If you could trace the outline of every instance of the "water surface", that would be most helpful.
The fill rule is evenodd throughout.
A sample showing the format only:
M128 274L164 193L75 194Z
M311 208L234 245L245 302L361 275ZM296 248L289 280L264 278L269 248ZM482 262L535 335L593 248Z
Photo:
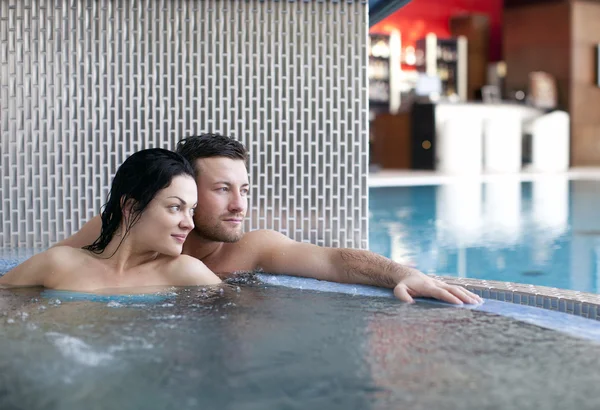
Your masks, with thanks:
M550 176L531 182L522 182L518 179L507 177L483 183L477 180L442 185L370 189L370 249L400 262L411 264L426 272L452 276L523 283L598 293L600 288L600 181L570 180L559 176Z
M136 408L159 409L201 408L242 409L379 409L396 408L427 409L528 409L599 408L600 350L599 344L489 313L423 303L408 306L391 298L329 293L255 284L227 287L223 293L181 288L161 298L97 301L59 299L35 289L0 291L0 409L75 409Z

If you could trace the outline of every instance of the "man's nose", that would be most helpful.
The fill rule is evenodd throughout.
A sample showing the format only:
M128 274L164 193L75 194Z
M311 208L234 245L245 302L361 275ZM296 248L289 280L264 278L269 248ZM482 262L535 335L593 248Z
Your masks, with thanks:
M245 212L247 208L247 197L239 193L235 194L234 194L229 204L229 212L234 213L245 213Z

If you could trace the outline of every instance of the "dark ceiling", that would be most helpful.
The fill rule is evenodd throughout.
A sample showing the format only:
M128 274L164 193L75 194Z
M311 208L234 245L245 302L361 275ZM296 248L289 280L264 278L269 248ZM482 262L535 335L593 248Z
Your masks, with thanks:
M399 9L410 2L412 0L369 0L369 27L374 25Z

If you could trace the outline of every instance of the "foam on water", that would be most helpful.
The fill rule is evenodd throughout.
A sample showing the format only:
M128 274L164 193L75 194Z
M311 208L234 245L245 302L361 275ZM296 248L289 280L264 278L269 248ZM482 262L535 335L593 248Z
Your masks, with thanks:
M96 351L89 345L82 340L68 335L53 332L49 332L45 334L54 344L65 358L70 359L82 365L87 366L94 367L107 364L115 358L112 355L104 352Z

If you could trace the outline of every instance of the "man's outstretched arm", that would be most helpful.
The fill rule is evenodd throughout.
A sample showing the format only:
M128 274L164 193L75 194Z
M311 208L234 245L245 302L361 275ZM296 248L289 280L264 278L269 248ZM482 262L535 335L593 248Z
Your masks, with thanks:
M80 248L91 244L100 236L102 224L101 217L97 215L89 221L83 225L83 226L79 231L67 238L53 245L53 247L60 246L68 246L74 248Z
M257 263L265 272L277 274L287 274L343 283L361 284L392 288L396 297L405 302L413 302L413 297L431 297L454 304L471 303L478 303L482 301L480 297L459 286L449 285L425 275L416 269L396 263L387 258L369 251L337 248L327 248L305 243L296 242L275 231L264 230L250 233L252 243L259 244L261 251Z

